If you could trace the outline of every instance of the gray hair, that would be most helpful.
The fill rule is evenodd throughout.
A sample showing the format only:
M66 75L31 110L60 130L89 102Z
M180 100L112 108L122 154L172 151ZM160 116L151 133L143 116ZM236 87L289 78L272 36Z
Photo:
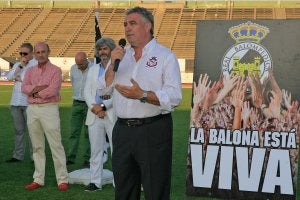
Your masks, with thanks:
M105 45L109 47L111 51L116 47L116 45L113 39L112 39L108 37L103 37L98 40L97 41L95 45L95 49L97 53L95 54L98 54L98 50L101 49L99 48Z
M150 32L153 37L154 31L154 18L151 12L149 12L146 8L140 7L135 7L133 8L132 8L126 11L125 15L127 16L128 15L134 13L140 14L144 19L150 22L152 26Z

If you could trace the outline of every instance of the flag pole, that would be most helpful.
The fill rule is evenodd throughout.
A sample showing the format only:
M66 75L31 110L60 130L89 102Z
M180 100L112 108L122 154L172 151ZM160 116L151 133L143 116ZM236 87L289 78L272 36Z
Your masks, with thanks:
M98 0L94 0L95 10L95 43L102 37L101 34L99 24L99 4ZM96 64L100 63L100 59L97 55L96 49L95 48L94 55L94 64Z

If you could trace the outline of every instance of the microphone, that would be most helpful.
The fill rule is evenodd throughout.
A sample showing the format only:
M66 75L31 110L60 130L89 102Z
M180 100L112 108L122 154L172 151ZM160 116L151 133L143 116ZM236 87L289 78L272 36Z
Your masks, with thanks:
M119 64L121 60L120 59L116 59L114 65L113 71L116 72L118 70ZM123 49L126 45L126 40L123 38L122 37L119 41L119 47L120 45Z

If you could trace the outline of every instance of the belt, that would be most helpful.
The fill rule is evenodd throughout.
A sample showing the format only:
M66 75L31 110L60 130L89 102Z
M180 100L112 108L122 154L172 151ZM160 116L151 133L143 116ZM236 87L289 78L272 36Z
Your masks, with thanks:
M79 103L87 103L85 101L77 100L74 99L73 101Z
M104 95L99 97L103 100L107 100L111 98L111 95Z
M162 114L151 117L143 118L118 118L118 121L123 124L127 125L129 127L136 127L141 126L147 124L149 124L163 118L169 117L172 115L169 113L167 114Z

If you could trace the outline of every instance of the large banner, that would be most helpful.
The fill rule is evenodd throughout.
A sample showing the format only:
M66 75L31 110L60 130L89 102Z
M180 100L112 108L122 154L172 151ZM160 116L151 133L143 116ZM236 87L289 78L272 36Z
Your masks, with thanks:
M300 114L299 110L300 56L300 20L253 20L249 21L233 20L231 21L198 21L197 28L194 79L190 126L189 146L187 160L187 167L186 190L187 195L216 197L224 199L296 199L298 167L299 127Z

